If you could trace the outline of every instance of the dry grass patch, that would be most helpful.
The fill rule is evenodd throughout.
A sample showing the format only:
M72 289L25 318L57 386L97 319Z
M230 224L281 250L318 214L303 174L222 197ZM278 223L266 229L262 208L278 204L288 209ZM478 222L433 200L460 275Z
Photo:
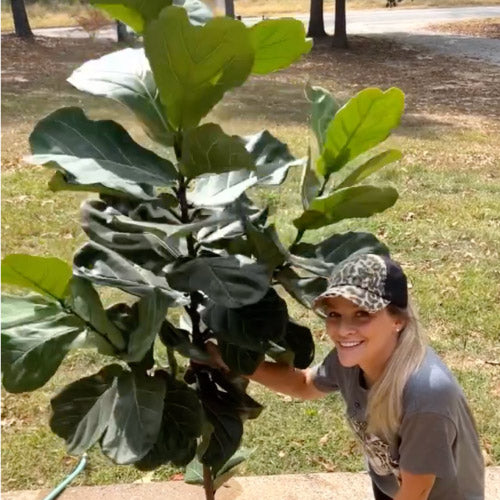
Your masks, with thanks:
M432 24L426 27L426 29L433 31L477 37L500 39L500 20L499 16L494 18L490 18L479 20L468 20L438 24Z

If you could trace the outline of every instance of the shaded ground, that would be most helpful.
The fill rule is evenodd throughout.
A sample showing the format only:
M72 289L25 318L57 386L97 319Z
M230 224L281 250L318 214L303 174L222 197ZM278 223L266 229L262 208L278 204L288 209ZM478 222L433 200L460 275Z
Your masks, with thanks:
M482 20L470 20L438 24L431 24L425 28L432 31L457 34L475 37L491 38L496 39L500 39L500 18L490 18Z

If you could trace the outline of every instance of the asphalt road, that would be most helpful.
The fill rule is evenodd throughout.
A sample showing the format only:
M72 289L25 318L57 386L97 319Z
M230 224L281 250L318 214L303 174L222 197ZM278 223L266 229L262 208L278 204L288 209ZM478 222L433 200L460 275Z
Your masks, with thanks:
M490 17L500 17L500 6L489 6L487 7L427 8L423 9L417 8L406 9L400 8L364 10L352 10L347 12L347 28L348 34L370 34L389 37L394 39L401 43L413 46L420 46L429 50L454 56L470 58L486 62L491 64L500 65L500 40L427 32L424 27L432 23L442 23L468 19L478 19ZM33 30L37 35L53 37L67 37L84 38L89 35L80 28L46 28ZM97 35L100 38L116 39L116 31L113 26L100 30ZM334 24L334 15L327 12L325 16L325 27L327 32L332 33ZM244 22L250 25L258 21L262 18L243 18ZM307 24L309 16L302 14L293 15Z

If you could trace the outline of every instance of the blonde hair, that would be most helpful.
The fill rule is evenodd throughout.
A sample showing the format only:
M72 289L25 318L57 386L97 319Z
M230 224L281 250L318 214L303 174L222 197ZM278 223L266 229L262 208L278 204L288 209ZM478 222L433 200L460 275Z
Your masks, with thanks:
M412 304L409 302L405 310L392 305L388 305L388 311L391 315L405 318L405 325L399 334L398 343L381 376L369 390L366 414L367 418L367 431L376 435L389 443L394 442L401 422L403 401L403 392L408 379L419 366L424 358L427 342Z

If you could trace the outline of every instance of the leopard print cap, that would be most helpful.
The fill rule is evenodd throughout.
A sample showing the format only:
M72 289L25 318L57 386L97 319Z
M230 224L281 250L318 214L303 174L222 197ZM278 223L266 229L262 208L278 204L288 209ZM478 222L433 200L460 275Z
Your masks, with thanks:
M385 261L379 255L373 254L362 254L348 258L335 267L328 281L328 286L327 290L317 297L313 303L313 309L324 318L325 314L323 308L328 297L342 296L370 312L376 312L386 307L391 302L383 297L387 270Z

